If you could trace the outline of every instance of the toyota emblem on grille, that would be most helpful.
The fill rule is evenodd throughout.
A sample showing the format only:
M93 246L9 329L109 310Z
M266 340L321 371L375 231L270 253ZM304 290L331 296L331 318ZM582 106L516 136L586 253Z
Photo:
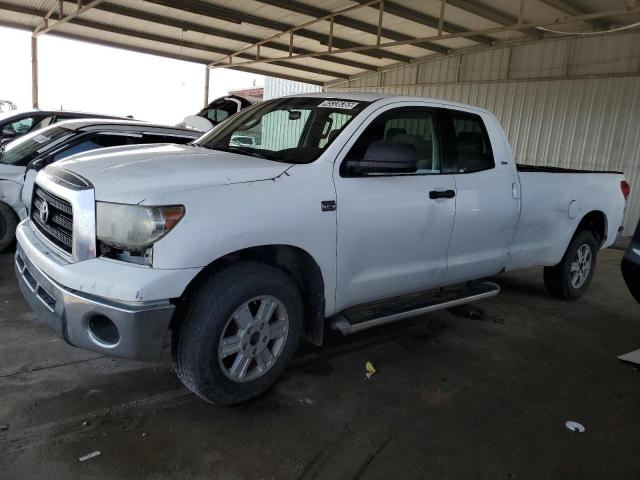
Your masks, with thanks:
M43 201L41 204L39 214L41 222L46 224L49 218L49 205L47 201Z

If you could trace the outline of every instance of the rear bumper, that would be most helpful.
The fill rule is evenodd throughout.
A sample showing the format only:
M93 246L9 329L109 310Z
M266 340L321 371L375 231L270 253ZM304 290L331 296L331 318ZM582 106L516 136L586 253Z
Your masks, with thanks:
M113 356L144 361L160 361L170 322L176 307L167 300L133 303L122 303L72 290L64 287L56 282L29 260L19 242L15 258L15 269L21 292L38 317L39 321L55 331L57 335L73 346Z

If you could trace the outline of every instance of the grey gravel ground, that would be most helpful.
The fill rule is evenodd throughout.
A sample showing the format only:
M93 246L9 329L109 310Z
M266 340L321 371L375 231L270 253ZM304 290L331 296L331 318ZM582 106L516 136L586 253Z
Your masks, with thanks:
M71 348L34 321L13 279L12 253L0 255L0 479L342 479L640 479L640 370L616 359L617 355L640 348L640 308L626 290L618 270L622 252L613 250L602 253L592 287L582 299L568 304L546 297L539 268L497 277L504 293L479 304L487 312L484 320L471 320L444 312L344 339L334 334L323 349L305 347L278 385L258 400L233 408L214 407L197 399L182 387L171 370L171 363L143 364L108 358ZM564 427L568 419L584 424L586 433L573 433ZM365 361L371 361L379 371L369 380L365 379ZM102 454L81 463L78 458L96 451Z

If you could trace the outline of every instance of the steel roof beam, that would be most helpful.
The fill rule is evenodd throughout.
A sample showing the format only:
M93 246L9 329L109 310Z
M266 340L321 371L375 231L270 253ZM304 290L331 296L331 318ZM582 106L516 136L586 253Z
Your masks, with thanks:
M555 17L525 23L518 23L511 25L475 30L416 38L412 40L402 41L393 41L373 44L351 49L340 49L332 50L329 54L337 54L364 51L369 49L378 48L388 48L403 45L408 45L418 43L423 41L444 40L456 38L467 38L479 34L493 34L516 31L520 31L532 28L554 26L600 19L600 18L613 17L623 15L640 13L640 6L580 15ZM260 63L266 63L281 60L293 60L303 58L317 57L317 53L303 56L299 55L279 58L265 59L255 60L243 63L241 65L248 65ZM235 66L226 64L217 66L220 68Z
M260 41L260 38L236 32L228 31L206 26L201 24L174 19L146 12L140 12L136 10L109 3L106 3L94 8L99 11L103 11L156 24L200 33L215 37L224 38L240 42L249 43L255 43ZM325 56L327 57L317 57L323 60L361 70L375 71L377 67L373 65L351 60L335 57ZM275 42L269 42L263 45L268 48L284 52L290 51L288 45ZM298 47L294 47L293 51L297 54L302 54L311 53L314 51Z
M317 18L327 16L333 12L291 0L255 0L261 3L278 7L286 10ZM377 35L378 31L377 25L373 25L344 15L337 15L333 17L335 24L340 25L374 35ZM406 40L412 38L411 36L391 29L381 28L381 36L394 40ZM422 44L416 44L415 46L439 53L448 53L449 49L438 44L426 42Z
M227 62L233 64L233 58L244 52L251 51L255 48L257 59L259 59L261 46L270 41L277 40L285 36L289 36L289 43L290 49L289 56L292 56L293 42L295 33L303 30L307 27L328 21L330 22L330 30L328 39L328 51L331 52L333 48L334 38L333 34L334 18L335 16L360 9L375 4L379 6L380 12L380 16L377 39L380 44L380 38L379 31L381 26L382 14L382 6L383 2L380 0L368 0L363 4L352 6L336 11L332 11L323 16L315 17L311 20L298 24L286 30L277 33L263 39L258 42L243 47L235 51L227 57L220 58L211 63L209 66Z
M574 16L583 14L588 13L592 13L582 8L577 6L570 0L541 0L542 2L559 10L570 15ZM606 21L602 19L597 19L595 20L588 20L585 22L598 29L603 30L608 30L611 25Z
M439 19L437 18L389 0L385 0L384 5L385 12L405 19L437 29L439 26ZM445 21L443 24L443 31L456 34L468 31L467 28ZM484 35L474 35L467 38L481 44L492 45L495 39ZM359 3L365 3L367 0L353 0Z
M137 31L91 21L79 18L74 18L68 22L80 26L135 38L166 44L224 55L227 55L233 52L228 50L201 44L144 32ZM337 72L325 69L302 66L283 61L277 61L272 62L268 62L281 67L304 71L330 77L347 79L349 76L341 72ZM41 18L48 12L40 10L0 2L0 10L5 10ZM192 57L185 57L168 53L164 57L194 61ZM252 61L255 57L249 54L244 54L239 57ZM209 64L209 61L202 59L198 59L197 63ZM86 41L91 41L90 37L79 36ZM141 51L140 49L131 48L127 48L128 50ZM313 83L306 80L297 79L302 82ZM120 43L116 42L121 48L125 48ZM281 74L276 76L284 78ZM247 71L247 66L243 68ZM49 32L50 35L55 32Z
M134 52L148 54L178 60L186 61L206 65L209 61L197 57L183 56L146 48L133 46L110 41L98 40L80 35L62 32L52 31L49 35L75 40L82 41L98 45L112 47ZM267 71L250 67L237 68L235 69L250 73L276 77L320 86L324 86L324 82L286 74L281 74ZM4 22L0 21L0 25Z
M498 24L503 25L511 25L518 22L518 18L508 13L476 0L447 0L447 4ZM542 32L534 29L532 29L525 31L528 35L538 39L544 36Z
M146 32L137 31L115 26L82 19L74 19L73 24L84 27L121 35L133 38L137 38L191 49L224 55L229 55L234 52L229 50L193 42L167 37ZM330 77L347 79L349 75L339 72L318 68L296 65L288 62L275 60L270 62L275 65L287 68L292 68ZM254 60L255 56L249 53L237 55L241 58L249 60Z
M87 11L93 8L106 0L94 0L83 6L78 5L78 9L65 16L63 15L63 11L58 12L58 20L54 23L49 23L47 16L52 14L46 11L43 25L35 30L33 35L36 36L47 33L72 20L78 17ZM60 10L62 10L63 2L60 0Z
M292 25L258 16L248 14L198 0L144 0L147 2L210 17L237 23L245 23L265 28L282 32L296 27ZM400 62L409 62L410 58L405 56L379 49L370 49L362 54L377 58L385 58ZM327 41L327 37L325 34L306 29L296 31L296 36L314 40L326 45ZM361 47L363 44L340 38L333 38L333 46L340 49Z

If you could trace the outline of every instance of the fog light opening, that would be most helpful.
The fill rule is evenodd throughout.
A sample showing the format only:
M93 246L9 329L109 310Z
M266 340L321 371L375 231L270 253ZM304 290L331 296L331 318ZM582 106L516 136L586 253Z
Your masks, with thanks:
M108 318L102 315L95 315L90 318L88 325L90 333L94 340L95 341L105 346L112 347L119 343L120 337L119 332L115 324Z

